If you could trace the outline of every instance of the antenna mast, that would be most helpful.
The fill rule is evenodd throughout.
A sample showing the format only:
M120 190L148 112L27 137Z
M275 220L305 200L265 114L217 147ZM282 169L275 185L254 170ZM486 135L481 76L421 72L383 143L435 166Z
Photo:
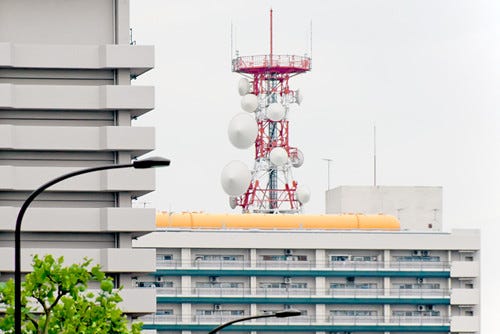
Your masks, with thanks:
M300 104L302 100L300 92L291 88L289 82L292 77L311 71L311 57L286 54L274 54L273 45L273 12L272 7L269 12L269 54L253 56L240 56L238 53L232 61L232 71L245 76L238 82L238 91L242 98L241 105L245 113L234 116L230 123L228 134L232 144L239 149L255 148L253 167L251 171L243 162L233 161L225 167L222 173L222 186L228 195L231 208L241 207L243 212L264 213L299 213L304 204L309 201L310 195L308 188L297 182L293 176L292 169L301 167L304 160L303 153L296 147L291 146L289 140L291 104Z
M273 11L271 7L270 12L270 57L272 63L273 51Z
M376 125L374 125L373 128L373 137L374 145L373 162L373 166L374 170L373 175L374 180L373 183L375 188L377 185L377 177L376 166L377 168L376 159L376 144L377 146L376 139Z

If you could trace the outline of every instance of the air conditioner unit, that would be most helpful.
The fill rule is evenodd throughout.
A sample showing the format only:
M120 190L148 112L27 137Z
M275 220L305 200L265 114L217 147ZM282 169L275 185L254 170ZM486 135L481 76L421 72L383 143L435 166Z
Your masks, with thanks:
M291 278L289 277L284 277L283 282L287 284L291 283Z
M346 277L346 281L351 283L355 281L355 277Z
M426 310L431 311L434 309L434 305L427 305L425 306Z
M412 250L412 255L417 256L421 254L420 251L416 250L414 250L413 252Z
M284 251L285 255L293 255L293 250L291 249L285 249Z
M426 309L425 305L417 305L417 310L420 311L424 311Z
M214 304L214 305L213 309L217 311L221 310L221 305L219 304Z
M156 278L157 282L163 282L163 280L164 282L163 277L159 276Z
M216 282L217 282L217 277L215 276L210 276L209 278L209 282L213 283Z
M429 251L427 250L422 250L421 253L421 255L427 257L425 256L429 256Z
M417 283L420 284L424 283L424 278L418 277L416 280Z

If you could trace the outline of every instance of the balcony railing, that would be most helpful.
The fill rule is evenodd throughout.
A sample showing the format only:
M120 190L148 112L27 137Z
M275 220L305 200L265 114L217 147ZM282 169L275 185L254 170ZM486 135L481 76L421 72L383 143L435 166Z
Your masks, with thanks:
M394 289L372 288L334 288L326 289L304 288L256 288L254 294L251 289L247 287L237 288L215 287L195 287L182 289L173 287L169 288L155 287L158 296L199 296L230 297L308 297L315 298L322 297L345 298L406 298L450 298L450 290L446 289Z
M297 324L322 325L326 324L331 325L389 325L412 326L432 325L439 326L446 326L450 325L450 318L446 317L436 316L406 317L396 317L394 316L386 318L382 316L329 316L319 319L313 315L302 316L286 318L264 318L242 323L242 325L261 324L271 325L286 324L292 325ZM179 315L147 315L137 319L147 324L218 324L237 319L249 315L190 315L183 317Z
M450 263L445 261L436 262L422 261L414 261L410 262L398 261L387 262L379 261L328 261L322 264L318 264L314 261L255 261L254 266L249 260L237 261L207 261L199 260L184 262L173 260L156 260L157 269L215 269L268 270L327 270L340 271L344 270L365 271L383 271L450 271Z

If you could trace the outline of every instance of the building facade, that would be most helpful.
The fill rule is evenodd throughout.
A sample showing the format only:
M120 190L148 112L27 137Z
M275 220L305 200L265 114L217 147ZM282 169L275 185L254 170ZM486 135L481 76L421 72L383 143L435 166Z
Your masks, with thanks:
M145 328L160 333L204 333L220 324L233 319L291 308L301 310L302 316L282 319L269 318L237 323L226 330L241 333L274 333L278 332L323 333L479 333L479 272L480 240L478 230L455 230L451 232L339 230L260 230L252 228L244 229L193 229L187 228L166 228L140 238L134 244L134 248L156 248L157 273L137 276L136 284L145 291L154 290L157 295L157 314L143 317Z
M131 127L132 119L152 110L154 106L154 87L132 86L130 80L154 67L154 50L152 46L131 45L129 30L129 2L125 0L52 0L48 1L28 0L0 0L0 280L5 281L14 275L14 231L17 212L29 193L51 179L74 170L99 165L129 163L132 159L154 150L154 128ZM64 256L66 263L79 263L87 256L114 278L115 284L124 286L122 309L133 316L155 311L155 292L134 289L132 277L155 270L154 250L132 248L132 239L155 229L155 209L131 209L132 199L154 190L155 184L154 170L121 169L88 174L59 183L41 194L28 210L22 226L22 272L29 272L32 254Z

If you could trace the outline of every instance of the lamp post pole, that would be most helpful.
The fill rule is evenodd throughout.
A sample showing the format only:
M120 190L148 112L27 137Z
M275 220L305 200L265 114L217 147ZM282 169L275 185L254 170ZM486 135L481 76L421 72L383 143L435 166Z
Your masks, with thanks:
M75 171L62 175L44 184L32 192L22 205L17 216L15 232L15 274L14 278L15 282L15 334L22 334L21 329L22 318L21 301L21 226L24 215L29 206L38 195L51 186L64 180L79 175L99 171L112 169L129 168L144 169L156 167L166 166L170 165L170 160L158 157L154 157L141 160L137 160L127 164L108 165L88 168Z
M291 310L286 310L280 311L270 314L259 315L246 317L233 320L225 323L219 326L208 332L208 334L214 334L226 327L231 325L235 323L249 320L253 319L266 318L274 317L281 318L297 316L301 316L301 312L297 310L289 309Z

